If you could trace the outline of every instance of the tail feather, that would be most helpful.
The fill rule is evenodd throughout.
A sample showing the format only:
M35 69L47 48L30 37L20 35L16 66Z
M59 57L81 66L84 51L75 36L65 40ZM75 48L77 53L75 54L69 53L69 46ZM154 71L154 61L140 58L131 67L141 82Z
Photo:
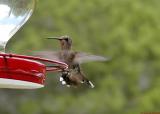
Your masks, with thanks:
M90 81L89 80L90 87L93 88L95 87L93 83Z
M94 88L95 87L93 83L91 81L87 80L86 79L86 84L90 86L92 88Z

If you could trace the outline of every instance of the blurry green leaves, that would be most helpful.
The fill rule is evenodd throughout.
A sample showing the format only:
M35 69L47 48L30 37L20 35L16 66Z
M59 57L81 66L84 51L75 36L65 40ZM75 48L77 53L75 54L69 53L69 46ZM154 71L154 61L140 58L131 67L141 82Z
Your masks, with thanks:
M29 96L28 101L23 102L17 98L17 102L21 102L20 113L29 114L27 113L34 114L38 113L47 114L61 113L68 114L74 113L79 114L103 114L105 113L118 114L139 113L148 110L155 111L159 111L160 103L159 97L160 91L159 80L160 82L160 70L159 72L160 64L160 45L159 47L160 39L160 33L159 35L160 27L160 9L159 5L160 1L156 0L80 0L82 1L72 0L68 1L64 0L39 0L36 9L31 18L23 28L23 29L18 32L11 41L7 49L11 52L30 54L27 50L57 50L58 46L58 43L44 40L44 36L54 36L69 35L73 40L73 49L75 50L88 52L113 58L110 62L99 63L97 62L84 64L82 67L87 76L95 83L95 89L91 90L87 88L72 89L66 88L60 85L55 86L58 82L58 77L52 79L49 76L59 76L57 75L49 74L48 77L51 80L46 81L46 86L43 90L34 93L37 97L37 99L32 101L32 96ZM145 80L146 80L145 84L141 84ZM16 113L19 113L18 109Z
M21 104L20 105L18 109L20 109L20 113L27 114L39 114L40 110L39 112L39 109L41 105L34 100L27 100L29 101L25 101Z

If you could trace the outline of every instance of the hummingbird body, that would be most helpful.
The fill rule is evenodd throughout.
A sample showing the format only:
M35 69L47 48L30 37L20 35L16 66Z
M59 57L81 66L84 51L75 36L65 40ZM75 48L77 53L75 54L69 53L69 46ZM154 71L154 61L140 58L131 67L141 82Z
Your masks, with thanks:
M74 60L76 56L76 52L73 52L69 50L62 50L64 51L60 51L59 57L61 61L65 62L68 66L68 72L64 71L63 73L62 71L62 77L61 75L62 79L59 81L62 81L62 84L66 84L68 87L72 86L77 87L75 86L79 86L79 85L84 83L88 85L92 88L94 88L94 86L84 75L81 70L80 65L81 64L76 63Z
M68 87L72 86L76 87L79 86L79 85L84 83L85 84L86 84L92 88L94 88L94 87L93 83L86 78L80 69L79 65L77 63L76 67L74 66L75 67L71 68L69 72L65 72L63 73L62 71L62 76L59 78L61 78L60 82L61 80L62 84L66 84ZM64 80L65 83L63 83Z
M67 50L62 50L64 51L60 51L59 58L61 60L67 64L70 69L72 67L74 63L75 53L72 52Z
M71 50L72 42L71 38L68 36L62 36L60 37L48 37L48 39L55 39L60 41L61 50L57 52L53 52L47 51L38 52L35 54L41 56L46 57L51 59L55 59L64 62L68 65L68 70L64 71L62 71L62 76L60 77L60 81L61 81L63 85L67 85L68 87L73 86L77 87L78 86L83 83L86 84L92 88L94 88L94 86L91 81L88 80L82 72L80 66L80 64L85 62L92 61L105 61L106 59L106 58L99 56L88 54L86 53L73 51Z

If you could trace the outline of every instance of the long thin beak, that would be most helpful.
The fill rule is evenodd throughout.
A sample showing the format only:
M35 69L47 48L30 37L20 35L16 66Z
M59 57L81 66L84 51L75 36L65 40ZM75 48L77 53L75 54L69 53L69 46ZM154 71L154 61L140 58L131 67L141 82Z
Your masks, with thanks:
M62 40L60 37L47 37L47 39L51 39Z

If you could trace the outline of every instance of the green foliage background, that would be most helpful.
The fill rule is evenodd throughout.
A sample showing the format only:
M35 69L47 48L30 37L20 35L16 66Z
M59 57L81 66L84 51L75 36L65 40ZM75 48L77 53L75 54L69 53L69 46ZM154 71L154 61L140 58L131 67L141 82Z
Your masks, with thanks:
M48 41L43 37L50 36L56 36L67 35L71 36L74 42L73 46L74 50L83 51L105 56L112 57L111 61L103 63L97 62L84 64L82 67L87 76L94 82L96 86L95 89L91 89L84 87L76 89L63 87L58 81L59 74L51 73L47 75L46 85L44 88L35 90L12 90L0 89L0 113L3 114L108 114L139 114L142 112L151 112L160 111L160 69L160 45L159 47L160 39L160 13L159 0L68 0L39 0L32 16L22 29L18 31L7 47L8 52L23 54L30 54L31 50L43 50L47 49L52 50L57 50L59 46L57 42Z

